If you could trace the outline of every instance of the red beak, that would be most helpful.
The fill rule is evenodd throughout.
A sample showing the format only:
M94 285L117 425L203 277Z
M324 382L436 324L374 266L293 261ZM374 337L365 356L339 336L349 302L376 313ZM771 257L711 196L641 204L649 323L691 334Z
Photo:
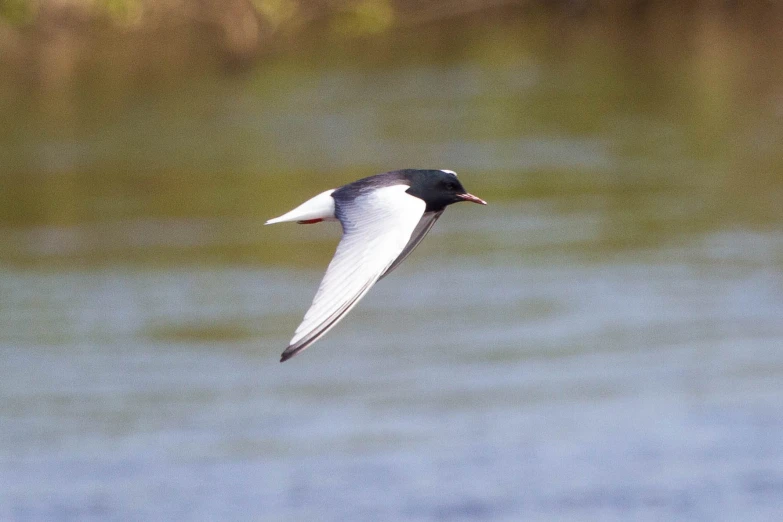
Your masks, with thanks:
M484 205L488 204L483 200L473 195L468 193L464 193L466 194L458 194L460 195L456 196L466 201L474 202L475 203Z

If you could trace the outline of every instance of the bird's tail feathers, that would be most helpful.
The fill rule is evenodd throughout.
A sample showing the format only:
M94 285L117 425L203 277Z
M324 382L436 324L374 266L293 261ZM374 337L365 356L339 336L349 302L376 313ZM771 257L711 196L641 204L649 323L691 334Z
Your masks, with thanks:
M335 220L335 202L331 196L333 189L321 193L300 205L294 209L278 217L266 221L266 225L284 222L317 222L313 220Z

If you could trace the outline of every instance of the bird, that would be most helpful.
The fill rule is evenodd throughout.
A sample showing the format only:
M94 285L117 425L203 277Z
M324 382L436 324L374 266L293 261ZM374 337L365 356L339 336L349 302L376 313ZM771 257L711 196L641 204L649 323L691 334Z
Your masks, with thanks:
M376 282L390 273L406 259L438 220L448 205L463 201L487 205L485 201L467 192L452 170L402 169L366 177L334 189L324 191L283 215L266 221L266 225L284 222L296 222L302 224L336 221L341 222L343 234L310 307L281 356L280 362L284 362L307 348L333 328L366 294Z

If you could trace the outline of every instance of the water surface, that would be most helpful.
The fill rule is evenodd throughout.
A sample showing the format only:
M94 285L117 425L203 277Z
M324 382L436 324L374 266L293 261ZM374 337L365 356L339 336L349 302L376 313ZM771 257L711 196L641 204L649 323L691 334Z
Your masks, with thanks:
M0 142L3 171L0 216L0 518L12 520L683 520L775 520L783 508L783 411L780 406L783 377L783 134L779 32L718 17L697 21L685 31L675 19L617 29L594 24L540 21L413 27L385 37L347 42L321 33L291 50L269 57L250 73L189 81L175 89L110 89L97 81L68 104L29 92L7 121ZM336 225L263 227L263 222L322 190L374 172L409 166L450 168L490 206L452 206L417 252L321 342L282 366L276 361L310 301L340 233Z

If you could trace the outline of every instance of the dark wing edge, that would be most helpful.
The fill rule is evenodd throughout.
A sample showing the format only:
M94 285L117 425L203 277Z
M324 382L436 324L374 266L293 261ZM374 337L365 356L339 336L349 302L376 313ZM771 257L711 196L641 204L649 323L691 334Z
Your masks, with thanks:
M377 280L370 280L363 286L361 291L350 300L345 303L337 310L316 328L310 332L307 336L286 348L281 355L280 362L285 362L307 348L322 337L333 327L337 324L344 315L348 313L369 290Z
M425 212L413 232L410 239L401 253L381 275L379 280L389 274L407 258L423 239L431 229L444 211L442 210L435 212Z

